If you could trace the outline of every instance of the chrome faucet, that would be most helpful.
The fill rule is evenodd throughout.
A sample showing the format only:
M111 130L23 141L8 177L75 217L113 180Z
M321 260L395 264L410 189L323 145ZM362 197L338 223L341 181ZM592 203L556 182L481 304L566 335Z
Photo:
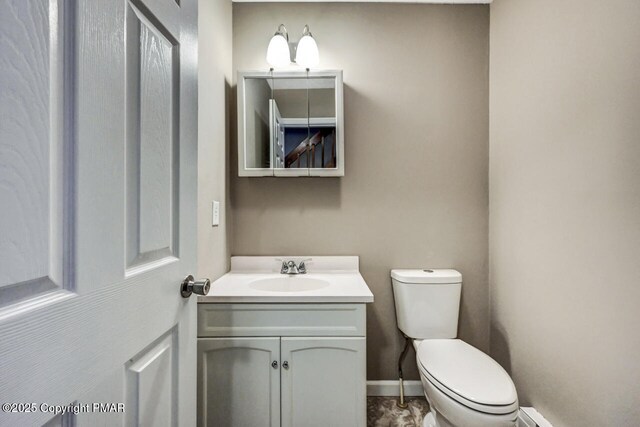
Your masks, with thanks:
M310 261L312 258L302 260L297 266L295 261L291 260L287 261L278 259L278 260L282 261L281 269L280 273L283 274L293 275L298 274L306 274L306 270L305 261Z

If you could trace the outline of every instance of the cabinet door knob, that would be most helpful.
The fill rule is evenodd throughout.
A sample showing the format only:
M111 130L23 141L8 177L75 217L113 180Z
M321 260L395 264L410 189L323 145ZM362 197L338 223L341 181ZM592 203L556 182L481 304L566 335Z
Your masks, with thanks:
M289 365L288 361L284 361L282 364L282 367L285 369L289 369Z
M277 369L278 365L278 362L274 360L271 365L274 369Z

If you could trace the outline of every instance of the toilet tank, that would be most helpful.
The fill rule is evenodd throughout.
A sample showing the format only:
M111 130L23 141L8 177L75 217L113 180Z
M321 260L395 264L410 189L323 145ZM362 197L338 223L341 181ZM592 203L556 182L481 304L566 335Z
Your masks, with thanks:
M455 338L457 335L462 279L461 273L451 269L393 269L391 274L398 327L406 336L417 339L432 339Z

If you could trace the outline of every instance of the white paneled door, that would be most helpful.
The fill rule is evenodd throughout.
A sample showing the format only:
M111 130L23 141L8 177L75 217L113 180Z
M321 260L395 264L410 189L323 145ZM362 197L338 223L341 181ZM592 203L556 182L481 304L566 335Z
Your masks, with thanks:
M196 418L196 298L183 298L179 291L181 280L195 271L197 94L197 0L0 0L0 384L0 426L59 425L105 425L194 426Z

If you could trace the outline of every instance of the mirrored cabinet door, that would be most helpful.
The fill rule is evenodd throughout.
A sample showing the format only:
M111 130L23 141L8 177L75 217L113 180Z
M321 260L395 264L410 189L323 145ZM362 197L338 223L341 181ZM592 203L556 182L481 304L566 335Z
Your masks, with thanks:
M305 73L297 77L277 78L269 79L272 83L273 92L272 99L273 110L277 112L272 127L275 137L273 142L275 151L274 176L308 176L308 164L305 154L309 135L308 118L309 101L308 94L308 80Z
M271 166L270 115L269 106L269 101L271 97L271 89L267 81L262 78L247 78L244 81L245 95L244 102L245 107L242 118L246 131L243 145L244 163L244 167L249 170L269 170Z
M308 164L310 175L320 176L337 169L338 161L338 131L337 90L336 79L328 77L309 78L309 123Z
M344 176L342 71L311 72L239 72L238 77L238 124L239 176Z

